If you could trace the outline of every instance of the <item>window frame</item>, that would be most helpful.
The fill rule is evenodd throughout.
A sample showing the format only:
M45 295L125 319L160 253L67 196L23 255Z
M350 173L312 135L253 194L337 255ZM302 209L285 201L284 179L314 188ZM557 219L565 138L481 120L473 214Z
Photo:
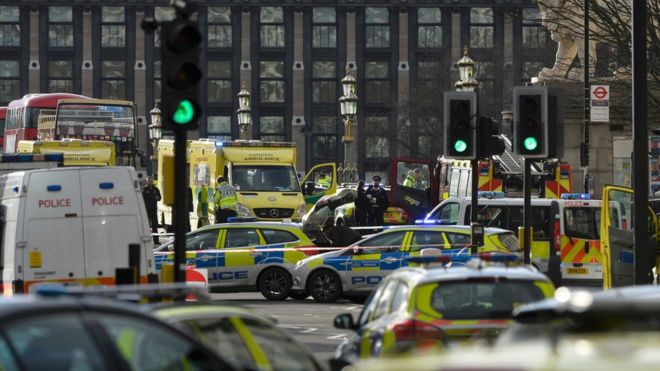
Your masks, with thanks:
M100 91L102 99L110 99L125 100L127 97L128 88L127 90L127 68L126 61L121 59L112 59L108 58L101 61L100 65ZM104 62L109 62L114 63L119 62L123 63L123 70L122 77L116 77L106 76L104 72ZM104 87L106 83L111 83L115 81L123 85L123 96L114 97L108 96L106 94Z
M470 42L469 44L471 48L490 49L495 48L495 9L492 7L473 7L469 9L469 38ZM488 45L475 45L473 42L473 29L490 29L491 37ZM478 21L473 19L473 11L477 9L490 9L492 18L490 22Z
M101 6L101 47L105 49L120 49L126 47L126 8L122 6ZM114 45L105 45L103 42L103 35L105 34L104 27L108 26L116 27L116 30L121 30L121 36L119 36L119 31L116 35L112 36L118 40L121 38L121 43L117 43ZM122 15L123 21L105 21L103 18L103 13L105 8L120 8L123 10Z
M312 7L312 49L333 49L337 47L337 9L334 7L326 7L321 6L317 7ZM328 9L334 9L334 22L321 21L317 22L314 18L314 9L321 9L319 8ZM321 30L326 28L326 43L320 42L316 45L317 34L317 30ZM334 40L331 40L333 33L334 35Z
M47 21L48 33L48 49L71 49L75 48L75 32L74 28L75 8L71 6L66 6L59 5L55 6L48 7ZM63 39L62 35L57 35L57 37L53 39L50 33L52 26L69 26L70 30L71 45L66 44L65 40L60 43L59 42L54 44L52 43L54 40ZM51 21L50 16L50 11L56 8L69 8L71 12L71 19L68 21Z
M279 6L267 6L260 8L258 16L259 28L259 44L262 49L282 49L286 48L286 33L285 20L286 16L284 7ZM281 21L263 21L261 11L267 8L279 9L282 15ZM274 31L276 35L274 42L264 42L264 34L269 34ZM268 31L272 29L273 31Z
M206 41L208 49L212 50L233 49L233 32L232 17L233 15L231 6L209 6L207 10L207 34ZM211 20L209 16L211 8L216 9L227 9L229 13L229 21ZM217 43L215 38L212 44L211 36L212 34L211 29L217 30L222 29L223 42ZM224 43L228 38L228 44ZM229 30L228 36L225 31ZM213 35L217 35L214 30Z
M364 45L366 49L389 49L392 45L392 34L390 16L391 16L389 7L377 6L373 6L365 8L364 39ZM371 9L385 9L387 12L387 22L370 21L368 13Z
M2 28L2 33L0 33L0 48L20 48L22 43L21 30L21 11L20 6L12 5L4 5L0 7L0 11L4 11L3 7L4 8L14 8L18 10L18 15L17 19L13 21L9 20L5 21L0 21L0 28ZM7 34L5 31L9 30L11 35L16 29L13 30L11 29L17 27L18 39L18 43L15 45L10 42L6 44L4 42L7 38L11 39L14 35L6 36Z

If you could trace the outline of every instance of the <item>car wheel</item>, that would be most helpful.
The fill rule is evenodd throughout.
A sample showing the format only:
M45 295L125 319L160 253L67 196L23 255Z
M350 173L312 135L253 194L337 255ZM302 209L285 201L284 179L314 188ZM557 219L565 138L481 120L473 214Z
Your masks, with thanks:
M279 301L284 300L289 296L292 283L290 275L284 270L280 268L270 268L261 273L258 280L258 287L263 296L267 299Z
M293 291L289 293L289 297L295 300L304 300L310 296L308 292L293 292Z
M320 270L313 273L310 277L308 291L317 302L326 303L332 303L337 301L342 295L342 286L339 277L334 272L327 270Z

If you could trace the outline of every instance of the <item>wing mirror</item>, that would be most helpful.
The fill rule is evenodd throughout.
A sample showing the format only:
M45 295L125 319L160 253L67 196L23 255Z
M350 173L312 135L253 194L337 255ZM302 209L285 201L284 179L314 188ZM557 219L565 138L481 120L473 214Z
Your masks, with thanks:
M344 313L336 316L334 320L334 327L340 329L345 329L356 330L357 326L354 322L352 315L349 313Z

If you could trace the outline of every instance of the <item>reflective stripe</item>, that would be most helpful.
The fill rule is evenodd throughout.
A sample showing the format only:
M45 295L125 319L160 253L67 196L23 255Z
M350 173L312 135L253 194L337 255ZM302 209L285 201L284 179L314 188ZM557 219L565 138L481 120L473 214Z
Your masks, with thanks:
M380 266L381 254L375 253L377 254L368 254L354 255L352 258L351 271L380 271Z
M236 317L231 317L230 322L232 323L243 340L259 369L264 370L270 370L272 369L268 360L265 354L256 341L241 319Z
M214 203L217 209L218 207L222 209L237 209L237 199L235 191L235 188L225 181L220 183L214 195Z
M127 329L122 330L120 335L117 340L117 345L123 357L130 363L133 358L133 351L135 339L137 335L137 331L133 329Z

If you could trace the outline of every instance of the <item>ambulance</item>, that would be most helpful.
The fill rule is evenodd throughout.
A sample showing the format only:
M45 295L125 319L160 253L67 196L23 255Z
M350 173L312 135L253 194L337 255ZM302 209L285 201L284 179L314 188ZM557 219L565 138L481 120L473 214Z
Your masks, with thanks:
M102 168L80 167L63 167L51 169L11 172L0 176L0 187L2 194L0 201L0 257L2 261L2 291L5 296L30 291L35 285L48 282L62 282L74 285L112 285L115 281L115 269L128 267L129 244L140 244L140 281L146 283L148 276L155 277L153 257L153 243L141 190L135 171L132 167L110 167Z
M193 210L197 210L198 195L203 186L207 188L209 202L211 205L217 177L222 175L236 188L238 216L255 218L260 221L300 221L307 210L306 203L296 169L296 148L294 143L251 140L221 141L207 138L187 142L188 183L193 197ZM159 185L163 194L163 201L167 200L168 186L167 180L174 178L173 159L173 140L160 140L158 147L158 163ZM158 206L165 226L171 225L171 208L162 202ZM336 188L336 176L332 176L329 188L323 188L321 194L332 194ZM317 174L313 168L309 174ZM194 212L192 219L197 219ZM191 225L197 224L191 220ZM330 170L334 170L333 163Z
M564 193L561 199L532 198L532 230L531 257L532 263L543 272L553 271L558 263L562 274L558 279L566 285L601 286L603 281L603 259L600 238L601 200L592 200L589 194L572 194ZM478 216L480 221L487 227L496 227L516 232L523 224L523 198L506 198L502 192L480 192ZM429 224L437 223L444 224L470 225L471 205L471 197L450 197L432 210L422 222Z
M116 156L115 145L112 141L89 140L63 139L52 141L19 141L17 148L18 153L46 154L57 153L63 154L64 158L64 166L114 166L116 163Z

